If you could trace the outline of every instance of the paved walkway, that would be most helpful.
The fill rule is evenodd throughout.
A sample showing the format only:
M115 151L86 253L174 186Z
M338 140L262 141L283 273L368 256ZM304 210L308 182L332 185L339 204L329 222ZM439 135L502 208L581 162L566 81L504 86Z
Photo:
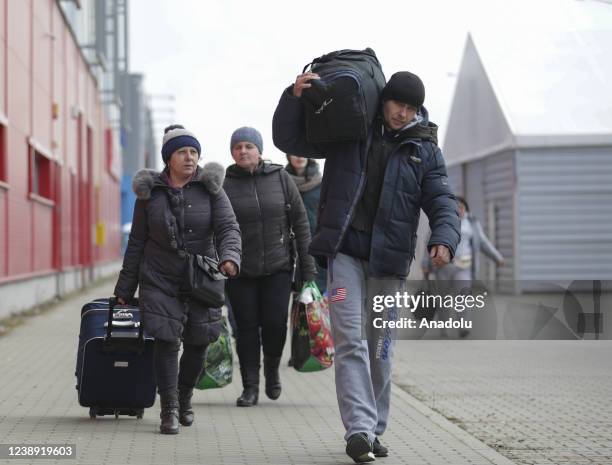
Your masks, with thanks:
M196 420L191 428L183 428L177 437L158 434L158 405L145 411L144 419L105 417L89 420L88 409L78 406L74 372L81 303L108 294L113 290L108 283L61 303L53 310L33 318L0 339L0 443L77 444L77 461L61 460L56 463L101 464L336 464L352 463L344 453L343 430L336 404L332 370L311 374L301 374L282 364L283 394L276 403L264 397L255 408L236 408L234 402L241 389L237 367L235 382L223 389L199 392L194 396ZM385 464L487 464L510 465L510 461L398 388L394 387L390 427L383 440L391 450L390 457L376 461ZM0 463L24 464L29 461L11 459ZM33 463L50 463L45 459L36 459Z
M394 381L422 402L465 430L519 464L540 465L612 464L612 341L443 341L399 341L395 364Z

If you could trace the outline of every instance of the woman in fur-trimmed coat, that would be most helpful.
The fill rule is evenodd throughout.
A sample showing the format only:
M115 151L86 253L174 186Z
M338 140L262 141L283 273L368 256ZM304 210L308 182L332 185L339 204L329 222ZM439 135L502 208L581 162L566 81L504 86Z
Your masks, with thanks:
M134 176L133 187L137 197L131 231L122 269L115 290L119 302L124 303L131 298L139 286L139 302L145 330L155 338L155 374L162 408L160 429L163 434L178 434L179 423L188 427L193 421L191 398L195 384L202 370L206 346L218 338L221 327L221 309L204 307L195 301L187 301L181 297L180 289L186 275L185 253L204 255L219 259L221 271L232 278L238 274L241 255L241 240L240 231L231 205L223 189L224 168L216 163L209 163L202 168L197 165L202 150L194 135L177 124L166 128L161 155L166 166L161 173L150 170L141 170ZM182 338L184 350L179 365L178 355Z

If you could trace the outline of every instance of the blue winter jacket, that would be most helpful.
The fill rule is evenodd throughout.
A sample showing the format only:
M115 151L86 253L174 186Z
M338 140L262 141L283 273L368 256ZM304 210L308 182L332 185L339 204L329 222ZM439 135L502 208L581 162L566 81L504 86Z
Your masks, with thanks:
M416 246L420 209L424 210L428 217L432 233L427 249L435 245L446 245L453 256L460 237L460 225L457 202L449 187L443 158L435 137L436 126L428 122L426 109L422 108L424 119L421 124L434 138L405 138L389 156L372 233L369 260L369 272L371 276L391 276L404 277L408 275ZM340 249L365 185L366 175L366 140L313 145L305 140L303 107L299 98L292 95L292 87L283 92L273 118L273 142L284 153L296 153L305 157L326 159L321 191L317 229L308 252L315 257L334 257Z

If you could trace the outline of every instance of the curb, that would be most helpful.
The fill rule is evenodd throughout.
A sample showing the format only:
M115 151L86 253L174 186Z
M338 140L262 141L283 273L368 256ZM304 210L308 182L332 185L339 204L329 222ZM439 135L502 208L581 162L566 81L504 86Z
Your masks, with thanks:
M404 390L397 384L393 380L392 385L392 394L396 395L434 424L457 439L495 465L515 465L517 464L501 454L483 442L479 440L466 431L451 422L442 415L428 407L422 402L418 400Z

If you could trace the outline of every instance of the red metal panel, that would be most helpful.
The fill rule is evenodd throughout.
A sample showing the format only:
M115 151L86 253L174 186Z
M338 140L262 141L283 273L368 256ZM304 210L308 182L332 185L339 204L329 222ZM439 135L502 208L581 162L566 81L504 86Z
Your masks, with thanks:
M41 145L48 152L52 152L52 143L50 122L51 116L51 96L48 90L43 89L36 82L32 87L33 96L32 113L32 131L31 135L37 143Z
M35 276L46 270L80 264L91 266L96 261L118 258L119 242L119 206L120 186L108 173L109 152L104 150L106 122L95 81L89 72L54 0L0 0L0 109L10 118L6 134L9 159L6 176L11 190L0 192L0 280L5 281L14 277ZM40 188L56 205L49 205L30 199L28 187L29 172L28 137L50 151L58 154L64 164L49 163L49 183ZM105 224L105 242L95 249L92 240L96 221ZM60 110L57 119L53 120L51 106L55 102ZM98 199L94 199L94 185L99 186ZM82 113L78 119L73 116L76 111Z
M84 214L85 194L83 190L83 175L84 167L82 146L83 148L82 125L82 115L80 114L77 119L77 189L73 193L77 206L78 215L76 219L78 235L77 239L78 249L78 264L84 264L84 243L85 239L84 228Z
M84 264L91 265L93 261L93 243L92 239L95 216L95 210L96 206L94 201L93 180L93 132L88 125L86 131L86 144L85 148L86 166L86 176L83 182L83 199L84 213L82 221L84 222L84 242L83 246L84 254Z
M0 188L0 251L1 255L0 264L0 279L8 274L8 239L7 235L8 229L8 214L7 210L8 198L8 194L4 189Z
M30 237L32 226L31 203L28 199L28 147L25 134L13 125L12 118L7 131L7 147L10 158L7 175L11 188L7 193L8 197L8 236L9 252L8 275L15 275L30 272L31 251L30 246Z
M34 18L44 24L50 24L52 10L54 6L55 0L35 0L32 5Z
M52 242L53 238L52 233L52 225L53 207L36 202L33 202L34 227L32 234L33 265L32 270L37 272L52 268L52 261L53 247Z
M61 254L61 202L62 198L61 193L61 166L53 162L52 169L52 190L52 197L55 204L52 214L52 267L56 269L62 269Z
M6 13L7 5L7 0L0 0L0 40L2 40L6 38L6 21L7 17Z
M0 111L6 113L6 97L7 91L6 86L7 78L6 73L8 72L7 65L7 51L6 28L7 27L6 20L7 19L6 12L6 0L0 0Z
M60 160L65 163L66 159L65 134L66 120L71 117L67 111L65 94L67 81L65 73L64 57L65 58L62 30L63 20L58 11L54 10L52 20L51 32L55 38L53 42L52 81L52 103L56 105L58 110L58 115L56 119L51 121L52 146L51 148L57 150L57 155Z
M65 48L65 77L66 83L65 122L66 120L65 137L66 163L68 168L73 169L76 173L77 165L77 148L76 144L77 140L75 136L77 129L78 120L72 116L72 112L77 106L77 79L76 66L77 54L75 46L69 33L66 30L63 34Z
M51 87L52 83L51 68L53 53L53 42L51 34L47 0L33 2L35 13L32 23L33 28L32 35L32 66L33 94L32 135L38 143L51 150L51 135L50 131L51 109Z
M30 29L31 19L31 5L29 0L7 0L8 4L9 24L12 25L8 29L9 50L16 58L20 60L23 66L30 67L30 53L31 33Z
M79 194L78 189L79 183L77 174L71 174L71 214L72 212L71 221L71 238L72 252L71 250L72 259L71 263L75 266L80 263L80 258L79 253L80 249L79 218L79 205L78 196Z
M51 67L53 44L53 38L50 27L51 25L49 16L47 15L43 18L34 17L32 23L32 59L32 76L35 82L47 91L50 91ZM33 4L40 6L48 4L47 0L38 0Z
M3 29L3 35L4 43L2 49L3 57L2 64L3 68L2 75L2 88L0 88L0 92L2 92L2 108L6 115L7 112L8 104L8 38L7 34L8 26L8 16L7 12L8 8L8 0L0 0L3 2L2 13L4 16L3 20L0 25Z
M61 268L73 265L71 253L72 240L71 208L70 183L70 174L64 165L58 170L60 179L59 194L59 198L56 203L58 210L57 214L59 223L57 227L59 236L58 241L59 253L60 257L59 260Z
M32 251L31 248L31 236L33 227L32 216L32 202L25 197L17 196L12 190L9 192L8 213L9 217L8 226L9 256L8 275L17 275L31 272Z
M21 142L25 143L26 138L29 133L29 120L30 92L29 85L30 77L27 69L13 54L9 54L8 65L9 72L8 77L8 84L10 91L8 94L8 107L7 115L10 121L10 125L17 130L24 136Z

